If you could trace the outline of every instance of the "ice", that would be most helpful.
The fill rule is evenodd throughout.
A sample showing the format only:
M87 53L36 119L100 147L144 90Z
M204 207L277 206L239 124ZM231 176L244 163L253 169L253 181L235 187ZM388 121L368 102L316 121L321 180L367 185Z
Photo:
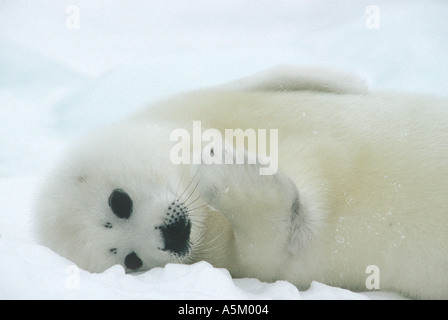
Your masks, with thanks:
M445 95L448 81L448 25L446 21L448 3L444 1L397 0L393 1L304 1L300 0L260 1L221 0L196 1L60 0L27 1L5 0L0 2L0 187L2 205L0 211L0 299L336 299L391 299L402 298L398 294L373 292L357 293L314 282L309 290L302 292L288 282L264 283L256 279L232 279L228 272L203 262L192 265L170 265L139 274L129 275L118 265L98 275L78 269L72 262L37 244L33 236L32 207L40 181L71 141L93 128L120 118L153 101L175 93L223 83L279 64L312 65L324 66L356 73L368 80L372 89L394 90ZM378 28L369 28L366 24L368 17L366 10L372 4L379 10ZM79 28L67 28L68 6L79 8Z

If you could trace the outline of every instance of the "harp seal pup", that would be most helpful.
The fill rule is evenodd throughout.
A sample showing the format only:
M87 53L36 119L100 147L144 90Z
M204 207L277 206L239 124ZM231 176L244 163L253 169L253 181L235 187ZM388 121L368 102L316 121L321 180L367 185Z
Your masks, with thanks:
M93 132L75 146L45 182L36 205L36 230L40 242L89 271L100 272L115 264L121 264L129 271L141 271L171 263L192 263L203 259L218 267L227 268L234 277L256 277L263 281L288 280L304 291L313 280L357 291L365 291L371 269L376 272L377 285L381 290L397 292L413 298L448 298L448 102L434 97L391 93L368 93L363 81L348 74L316 68L279 67L224 85L169 98L123 120ZM201 121L202 129L212 128L222 133L229 128L278 129L278 169L274 174L260 175L261 155L255 163L233 164L174 164L171 157L174 145L192 143L169 141L172 131L180 128L192 134L192 121ZM227 141L220 152L223 157L231 152L234 145ZM256 151L245 143L243 158ZM203 152L212 154L219 151L212 147Z

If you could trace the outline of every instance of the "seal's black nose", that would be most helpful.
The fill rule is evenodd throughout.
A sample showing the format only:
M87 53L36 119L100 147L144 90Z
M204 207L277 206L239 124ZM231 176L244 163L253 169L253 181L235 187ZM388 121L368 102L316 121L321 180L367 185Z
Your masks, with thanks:
M167 216L165 219L165 225L160 227L164 242L164 248L163 250L171 252L181 256L188 254L190 249L190 245L189 241L191 229L191 223L188 217L188 209L182 204L178 201L174 201L176 202L172 202L167 211Z
M167 250L182 256L188 253L190 247L189 242L190 233L191 229L191 224L189 220L185 218L180 218L175 222L165 226L161 228L161 230L165 244L164 250Z
M142 261L135 252L132 252L125 257L125 261L124 262L126 267L132 270L136 270L142 266Z

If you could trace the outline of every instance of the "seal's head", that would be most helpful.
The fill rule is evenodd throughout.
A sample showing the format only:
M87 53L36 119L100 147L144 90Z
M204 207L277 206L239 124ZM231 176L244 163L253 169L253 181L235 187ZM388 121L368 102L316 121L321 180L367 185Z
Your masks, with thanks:
M192 258L195 245L202 236L203 213L208 210L195 191L194 177L190 172L189 166L172 164L169 159L170 146L169 137L164 129L142 125L125 125L102 131L86 140L73 150L47 182L38 198L37 209L37 234L41 243L73 261L80 267L93 272L100 272L115 264L122 264L128 272L145 270L171 262L189 262Z

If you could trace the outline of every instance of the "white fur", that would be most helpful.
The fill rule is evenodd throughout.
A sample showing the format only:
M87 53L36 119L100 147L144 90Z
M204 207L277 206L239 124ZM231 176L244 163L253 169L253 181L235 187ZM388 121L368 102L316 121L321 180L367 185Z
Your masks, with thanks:
M128 251L137 251L143 262L142 270L172 262L188 263L204 259L220 267L227 267L235 277L257 277L265 282L284 278L305 290L313 280L354 290L366 291L366 266L377 265L380 271L380 289L400 292L414 298L448 298L448 105L445 101L426 96L366 93L364 82L354 77L334 72L325 73L322 69L283 68L217 88L174 97L149 108L121 122L103 129L81 142L49 180L41 194L37 209L37 227L41 242L90 271L101 271L114 264L121 263ZM256 165L232 165L192 166L171 164L169 133L176 128L191 130L193 120L201 120L204 128L216 128L222 132L227 128L259 128L279 130L279 172L272 176L259 176ZM161 235L154 227L162 223L165 208L175 197L185 201L192 207L192 253L182 260L161 250ZM121 221L112 215L106 201L114 188L127 189L134 200L134 211L130 221ZM114 226L110 229L103 227L108 221ZM109 248L117 248L117 254L110 254ZM293 206L297 198L300 206Z
M367 83L362 79L352 74L339 71L326 69L319 67L304 67L282 66L278 66L235 81L224 85L219 86L219 89L255 91L300 91L307 90L323 92L362 94L367 94Z

